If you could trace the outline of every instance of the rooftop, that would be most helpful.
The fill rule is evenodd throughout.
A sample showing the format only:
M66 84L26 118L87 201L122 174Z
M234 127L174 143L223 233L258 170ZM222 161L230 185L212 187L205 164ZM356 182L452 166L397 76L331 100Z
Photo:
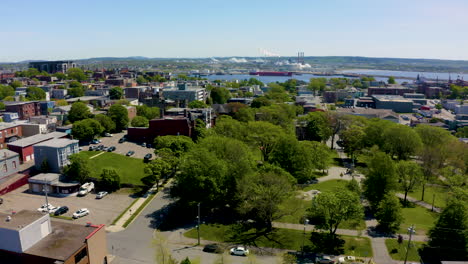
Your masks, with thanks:
M84 96L80 97L72 98L65 100L68 102L85 101L95 100L108 99L106 96Z
M383 109L363 108L339 108L337 111L340 113L346 114L365 115L370 116L374 116L380 118L382 118L390 116L398 118L398 114L397 114L391 110Z
M49 140L36 144L35 147L53 147L58 148L65 147L73 143L78 143L79 141L66 138L58 138L60 139L50 140Z
M8 142L8 146L11 146L24 147L32 145L51 139L55 139L67 136L67 134L66 133L58 132L51 132L53 133L44 134L40 134L29 137L22 139L9 143Z
M25 253L32 255L64 261L71 257L75 253L84 245L87 237L97 229L96 226L88 226L60 222L52 220L51 222L52 228L52 232L47 236L28 249Z
M408 99L398 95L373 95L371 96L377 100L382 101L387 101L404 102L412 102L412 100Z
M0 213L0 228L3 228L13 230L20 230L25 226L30 224L42 217L44 216L44 214L37 211L23 210L22 210L13 215L11 214ZM12 217L10 221L6 221L7 216L8 216Z
M18 121L20 120L13 122L0 122L0 130L11 128L27 123L27 121Z
M10 150L6 149L1 149L0 152L0 159L8 158L16 156L19 156L19 154Z

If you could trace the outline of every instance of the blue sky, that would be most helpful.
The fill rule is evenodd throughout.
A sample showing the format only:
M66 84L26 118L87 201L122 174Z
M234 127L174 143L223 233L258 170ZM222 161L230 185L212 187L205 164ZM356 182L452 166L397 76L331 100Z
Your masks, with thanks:
M115 0L74 1L36 0L2 0L0 39L0 61L18 61L30 59L72 59L109 56L187 57L238 56L260 56L259 48L265 49L282 56L294 56L299 51L304 51L306 56L353 56L450 59L468 60L468 19L464 18L468 11L468 0L299 0L223 0L150 0L146 1L138 0L125 1Z

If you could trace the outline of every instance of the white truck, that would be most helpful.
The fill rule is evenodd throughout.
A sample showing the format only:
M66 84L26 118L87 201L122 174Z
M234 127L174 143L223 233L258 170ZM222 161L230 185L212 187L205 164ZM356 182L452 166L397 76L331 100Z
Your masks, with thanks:
M89 182L84 184L80 187L80 189L78 193L79 196L84 196L93 190L94 190L94 184L93 182Z

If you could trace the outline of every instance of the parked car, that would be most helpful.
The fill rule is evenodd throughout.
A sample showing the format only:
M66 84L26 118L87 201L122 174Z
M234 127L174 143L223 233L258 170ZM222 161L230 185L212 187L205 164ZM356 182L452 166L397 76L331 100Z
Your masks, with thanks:
M54 206L49 203L47 204L45 204L41 206L41 207L37 209L40 212L47 212L49 210L50 212L50 209L55 208Z
M54 207L50 209L49 209L48 213L51 214L55 213L59 208L60 207Z
M73 218L77 219L78 218L88 215L90 212L87 208L83 208L81 209L80 209L73 214Z
M142 147L146 147L146 143L144 141L142 144Z
M231 255L246 256L249 254L249 250L244 248L244 247L237 246L237 247L232 248L230 249L230 253Z
M341 257L338 259L338 263L341 263L339 264L344 263L351 262L356 260L354 256L343 256L345 257Z
M94 151L95 150L97 146L90 146L89 149L89 151Z
M78 196L83 196L87 194L93 190L94 188L95 187L93 182L87 182L89 183L84 183L80 188L78 194Z
M56 216L64 214L64 213L68 212L69 208L66 206L63 206L59 207L56 211L55 209L54 215Z
M101 143L101 140L97 139L93 139L91 142L91 144L97 144Z
M152 155L153 154L149 153L145 155L144 158L145 161L149 161L152 157Z
M103 151L107 151L108 149L109 148L104 146L100 149Z
M152 145L151 144L147 144L146 147L148 148L152 148Z
M126 139L124 138L120 138L122 139L119 139L118 143L122 143L126 141Z
M114 146L112 146L108 148L107 151L110 152L117 150L116 149L116 147Z
M322 264L333 264L335 263L330 256L323 256L319 258L318 257L317 263Z
M409 120L409 117L405 115L403 115L401 116L403 120Z
M105 191L102 191L98 193L96 197L96 199L101 199L109 193Z
M133 151L128 151L126 154L126 156L131 156L135 154L135 152Z
M219 253L223 253L224 250L222 248L219 244L208 244L204 246L203 250L204 252Z
M105 146L101 144L102 145L97 146L96 150L98 151L102 151L103 150Z
M109 133L105 133L105 136L108 137L112 137L113 135Z

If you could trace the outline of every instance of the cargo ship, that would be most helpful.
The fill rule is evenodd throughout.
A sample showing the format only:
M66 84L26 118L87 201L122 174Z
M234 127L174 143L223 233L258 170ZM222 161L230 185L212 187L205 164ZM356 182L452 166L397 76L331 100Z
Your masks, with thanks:
M250 75L263 76L292 76L293 74L293 72L275 72L259 71L249 72Z

